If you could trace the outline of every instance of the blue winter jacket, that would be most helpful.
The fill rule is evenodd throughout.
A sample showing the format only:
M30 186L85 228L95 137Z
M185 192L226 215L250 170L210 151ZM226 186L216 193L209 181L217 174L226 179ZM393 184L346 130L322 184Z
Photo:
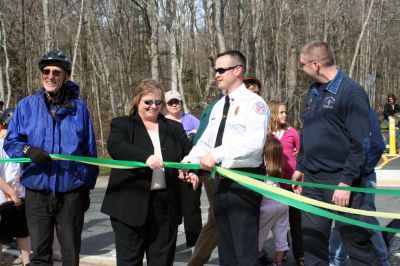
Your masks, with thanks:
M90 114L85 104L79 98L79 85L71 81L64 83L63 89L66 97L63 106L56 112L54 120L45 101L45 91L43 87L36 94L26 97L19 102L8 128L8 133L4 145L4 149L11 158L17 158L24 157L23 148L28 145L42 149L49 153L95 157L97 157L96 145L94 133ZM80 188L93 189L99 172L98 167L72 161L53 160L51 163L38 165L34 163L24 164L22 169L21 184L29 189L36 190L43 190L55 192L65 192Z

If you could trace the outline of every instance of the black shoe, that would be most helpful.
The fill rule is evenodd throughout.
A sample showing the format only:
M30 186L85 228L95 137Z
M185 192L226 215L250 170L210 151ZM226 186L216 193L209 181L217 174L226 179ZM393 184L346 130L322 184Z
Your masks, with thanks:
M297 261L297 265L300 266L305 266L305 263L304 258L300 258L295 261Z
M284 250L283 259L282 257L282 262L286 262L288 258L287 254L288 252L288 250L286 250L285 252Z
M260 253L259 261L261 265L261 266L265 266L270 265L273 261L268 258L268 256L267 252L263 249Z

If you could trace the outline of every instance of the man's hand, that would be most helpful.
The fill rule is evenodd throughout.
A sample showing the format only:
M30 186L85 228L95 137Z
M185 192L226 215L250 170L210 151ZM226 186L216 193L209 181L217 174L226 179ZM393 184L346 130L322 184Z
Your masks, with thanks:
M292 176L292 180L295 181L303 181L304 179L304 174L301 172L296 170L293 174ZM297 194L301 194L302 190L302 187L298 185L293 184L292 187L293 191Z
M336 205L344 207L349 206L350 201L351 191L343 190L335 190L333 194L332 201L335 205ZM350 187L350 186L344 183L339 183L338 187L339 186L348 187Z
M47 163L51 161L51 159L48 153L42 149L30 146L26 146L24 149L24 153L26 157L30 158L35 164L43 164Z
M192 184L193 190L196 190L200 182L199 183L199 178L195 173L189 172L187 176L185 177L185 181Z
M14 206L19 206L23 203L22 202L19 196L18 189L18 188L11 187L12 191L12 192L8 194L10 200L14 202Z
M161 168L163 168L163 162L160 158L155 155L151 155L146 161L146 165L153 170Z
M203 170L211 171L213 166L215 166L216 163L215 160L210 152L203 156L200 161L200 165Z
M193 184L192 185L194 191L198 186L199 184L200 183L199 178L195 173L189 172L186 168L185 170L179 169L178 172L178 178L185 182Z

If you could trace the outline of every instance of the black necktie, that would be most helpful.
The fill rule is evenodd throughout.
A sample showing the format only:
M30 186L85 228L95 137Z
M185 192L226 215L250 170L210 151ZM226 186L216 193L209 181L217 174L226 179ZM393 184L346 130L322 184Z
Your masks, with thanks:
M229 108L230 106L229 96L227 94L225 97L225 103L223 109L223 114L218 130L216 140L214 147L217 147L221 145L226 122L227 117Z

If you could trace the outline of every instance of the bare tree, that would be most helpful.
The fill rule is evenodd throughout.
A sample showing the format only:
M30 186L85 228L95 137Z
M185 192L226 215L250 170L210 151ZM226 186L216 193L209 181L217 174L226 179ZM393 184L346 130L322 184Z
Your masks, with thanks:
M367 15L363 23L363 25L360 33L358 38L354 53L350 68L349 72L349 76L352 76L354 70L356 59L358 55L360 47L360 44L362 40L364 35L365 29L368 23L371 16L372 10L374 4L374 0L371 0Z
M11 93L11 87L9 71L10 62L8 53L7 42L7 37L4 23L3 14L0 10L0 19L1 31L0 35L2 35L2 39L0 36L0 38L2 42L1 43L4 53L5 65L4 72L6 80L7 95L6 98L5 102L5 106L8 107L10 103ZM4 99L5 94L4 91L4 87L0 93L1 97Z
M76 35L74 46L74 49L72 63L71 80L73 80L74 74L74 68L76 61L76 57L77 55L79 42L80 36L83 20L83 15L85 3L85 0L81 0L81 4L80 11L78 29Z
M224 27L224 9L225 5L222 0L216 0L214 1L215 9L215 18L214 16L215 22L215 27L217 36L219 52L223 52L226 51L226 47L224 33L223 29Z
M152 79L157 80L155 81L160 81L160 70L159 47L159 37L158 39L159 33L159 8L158 4L156 0L151 0L146 3L148 12L149 19L150 33L150 47L149 52L151 60L151 73Z
M44 30L44 37L45 47L46 51L50 51L51 47L51 43L50 26L48 9L49 5L48 0L43 0L42 2L43 12Z

